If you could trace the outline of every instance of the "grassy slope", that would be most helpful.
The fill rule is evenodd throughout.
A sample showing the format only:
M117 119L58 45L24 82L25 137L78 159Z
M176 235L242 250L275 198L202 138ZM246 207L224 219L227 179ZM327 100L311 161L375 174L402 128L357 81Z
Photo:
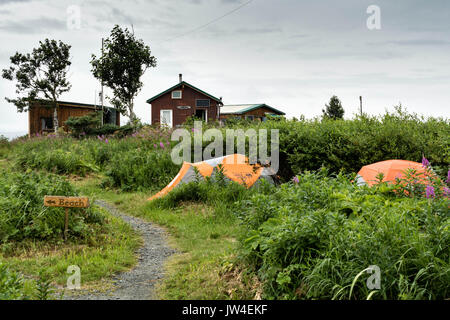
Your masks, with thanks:
M171 235L169 239L170 244L179 252L168 260L166 277L159 287L159 298L167 299L252 299L256 291L243 283L256 281L247 280L243 274L235 269L231 261L237 244L236 238L241 230L237 220L212 216L212 209L202 205L188 204L174 211L150 209L146 207L146 199L152 193L117 193L111 190L105 190L98 187L99 177L92 177L72 179L72 183L80 189L81 194L111 202L130 215L139 216L167 228ZM60 286L64 285L68 275L66 271L68 266L74 264L80 266L82 275L82 286L86 288L93 287L100 288L108 284L103 281L116 272L123 271L137 262L133 253L140 240L129 227L118 219L111 217L107 235L91 247L64 244L50 245L43 243L26 243L14 249L14 254L9 256L0 254L0 261L4 262L13 270L19 271L34 279L41 270L51 277L52 281ZM9 165L5 159L0 162L0 169Z
M82 288L88 288L94 286L101 286L103 282L114 273L127 270L138 262L134 253L141 243L139 236L126 223L104 211L108 222L101 233L94 236L88 245L81 245L73 242L65 243L62 240L58 242L28 241L17 243L7 243L0 246L0 262L6 264L10 270L17 271L23 274L27 280L26 287L33 288L32 282L37 279L40 272L44 275L49 277L53 284L60 288L65 285L70 274L67 274L67 266L76 265L80 267ZM10 164L5 160L0 160L0 173Z
M85 195L94 196L111 202L128 214L138 216L167 228L170 234L170 245L179 251L168 260L166 277L158 289L160 299L254 299L256 289L251 288L251 284L256 282L252 279L246 279L243 273L237 271L233 267L232 260L237 244L236 238L242 230L237 219L212 215L213 210L204 205L194 204L185 204L173 211L149 209L147 199L152 193L117 193L113 191L106 191L98 187L98 179L93 178L74 182Z

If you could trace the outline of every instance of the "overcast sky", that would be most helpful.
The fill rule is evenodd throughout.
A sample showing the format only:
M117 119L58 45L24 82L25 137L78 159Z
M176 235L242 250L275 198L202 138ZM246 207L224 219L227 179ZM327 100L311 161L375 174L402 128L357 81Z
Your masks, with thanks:
M88 103L93 103L100 86L89 70L91 54L100 54L102 37L107 37L115 24L134 29L135 35L149 45L159 64L143 76L144 87L136 99L136 113L145 123L150 121L150 110L146 100L178 82L178 74L183 73L184 80L217 97L223 97L224 104L253 103L265 103L286 112L288 117L304 115L309 118L319 115L331 96L336 95L341 99L348 119L359 110L359 95L363 96L364 112L376 115L391 109L400 102L410 111L429 116L449 117L450 111L450 0L340 0L254 0L243 6L249 0L142 0L120 1L80 0L0 0L0 70L9 66L9 57L17 51L24 53L29 52L43 39L48 38L64 41L72 46L70 77L72 90L62 96L61 100ZM27 114L18 114L14 106L5 102L4 97L14 97L14 83L0 78L0 132L27 131ZM381 29L369 30L367 20L373 15L366 10L371 5L379 6L381 14ZM73 6L80 10L80 27L74 21Z

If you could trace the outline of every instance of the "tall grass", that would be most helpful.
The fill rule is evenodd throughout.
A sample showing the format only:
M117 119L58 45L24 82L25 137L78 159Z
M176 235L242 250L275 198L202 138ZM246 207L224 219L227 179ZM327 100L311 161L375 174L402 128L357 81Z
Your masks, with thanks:
M21 241L25 239L32 239L51 240L60 238L64 229L64 208L45 207L43 201L45 195L73 196L77 194L73 187L61 177L49 174L40 174L32 172L18 173L3 170L0 179L0 244L12 241ZM69 237L74 238L87 238L97 227L103 223L103 217L94 207L85 209L73 209L69 219Z
M299 184L285 184L269 193L253 195L249 200L241 201L238 211L247 227L246 235L242 239L240 252L242 261L251 266L265 284L265 298L274 299L390 299L444 299L449 297L450 269L449 261L450 225L449 201L445 198L431 200L416 198L398 197L390 190L355 186L343 175L332 178L323 173L301 175ZM373 292L365 285L369 274L360 271L376 264L381 270L381 288Z

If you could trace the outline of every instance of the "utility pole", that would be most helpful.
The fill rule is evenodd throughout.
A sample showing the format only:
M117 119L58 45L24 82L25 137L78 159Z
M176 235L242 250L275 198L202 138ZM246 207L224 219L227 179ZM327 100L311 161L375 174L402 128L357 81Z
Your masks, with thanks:
M362 100L362 96L358 97L360 98L360 115L362 116L363 115Z
M101 98L100 96L101 102L102 113L101 122L102 127L104 124L104 99L103 82L103 78L101 81ZM104 50L104 38L102 38L102 58L103 60Z

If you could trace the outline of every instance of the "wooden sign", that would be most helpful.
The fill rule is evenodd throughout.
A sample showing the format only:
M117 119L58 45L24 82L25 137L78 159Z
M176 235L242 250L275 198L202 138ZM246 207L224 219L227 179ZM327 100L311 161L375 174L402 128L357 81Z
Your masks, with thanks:
M78 208L84 208L89 207L89 199L86 197L74 197L52 196L45 196L44 199L44 205L48 207L57 207Z
M191 106L177 106L178 109L182 110L186 110L191 109Z
M44 206L51 207L65 207L65 220L64 239L67 240L68 226L68 222L69 208L85 208L89 207L89 199L86 197L75 197L53 196L44 196Z

